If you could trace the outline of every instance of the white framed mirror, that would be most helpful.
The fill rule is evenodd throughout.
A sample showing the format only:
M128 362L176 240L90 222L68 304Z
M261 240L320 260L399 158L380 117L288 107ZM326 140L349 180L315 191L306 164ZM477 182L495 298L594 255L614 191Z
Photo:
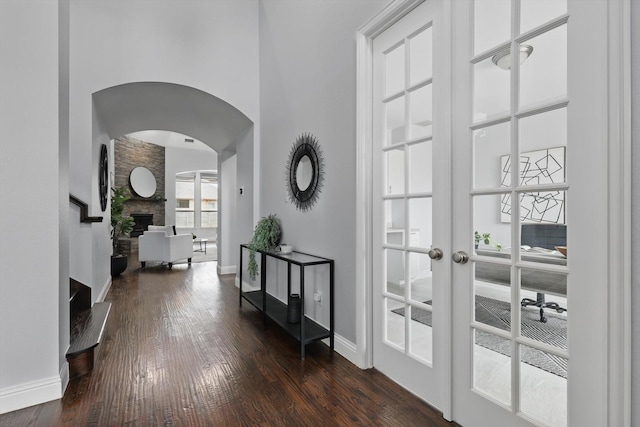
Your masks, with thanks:
M133 169L130 175L130 183L132 188L137 195L144 198L149 198L155 194L157 187L156 179L151 171L145 167L140 166Z

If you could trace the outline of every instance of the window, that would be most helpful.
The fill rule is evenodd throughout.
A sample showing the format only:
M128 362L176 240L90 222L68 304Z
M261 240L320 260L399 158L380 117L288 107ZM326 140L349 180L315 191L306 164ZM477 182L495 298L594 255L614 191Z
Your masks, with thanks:
M176 227L185 228L195 228L195 182L196 174L194 173L176 174Z
M216 172L204 171L178 173L176 176L176 227L183 228L217 228L218 206L218 178Z
M218 197L218 184L217 175L205 173L200 173L201 201L201 228L213 228L217 227L217 215L218 205L217 201Z

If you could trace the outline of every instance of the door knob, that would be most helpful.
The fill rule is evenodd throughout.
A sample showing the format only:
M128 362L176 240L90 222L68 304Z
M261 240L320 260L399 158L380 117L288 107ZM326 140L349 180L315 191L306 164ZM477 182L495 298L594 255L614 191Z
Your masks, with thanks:
M462 264L464 264L468 262L469 258L468 254L466 252L462 251L457 251L459 252L455 252L452 256L452 260L457 263Z
M443 256L443 251L439 248L432 248L428 253L429 257L434 260L438 260L442 258Z

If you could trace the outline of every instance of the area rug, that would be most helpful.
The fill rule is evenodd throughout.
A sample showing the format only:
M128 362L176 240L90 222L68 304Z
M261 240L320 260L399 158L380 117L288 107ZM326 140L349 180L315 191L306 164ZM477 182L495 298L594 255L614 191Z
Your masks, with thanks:
M194 245L194 251L192 259L192 263L209 262L217 261L217 247L214 242L214 244L208 244L207 246L206 253L202 251L199 251L199 245L197 244ZM183 264L187 263L187 260L181 260L174 263L175 264Z
M548 319L546 323L539 322L539 310L534 308L521 310L522 323L521 328L523 336L563 349L567 349L567 324L565 317L557 315L549 310L545 310L545 315ZM481 323L489 325L506 331L510 330L510 303L481 296L476 296L476 320ZM567 360L526 346L521 346L521 357L523 362L564 378L567 378ZM511 353L511 345L509 341L495 335L480 331L476 332L476 344L510 357ZM431 327L432 320L431 312L423 309L413 307L411 319ZM391 311L404 317L404 308L400 308ZM431 305L431 300L424 303Z

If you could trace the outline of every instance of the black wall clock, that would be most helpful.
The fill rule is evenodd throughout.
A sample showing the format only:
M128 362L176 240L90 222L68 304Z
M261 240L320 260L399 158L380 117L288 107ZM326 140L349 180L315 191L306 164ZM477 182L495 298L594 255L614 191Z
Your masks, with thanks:
M100 153L99 166L99 191L101 208L103 212L106 211L108 198L109 188L109 176L108 157L107 146L104 144L102 144Z

